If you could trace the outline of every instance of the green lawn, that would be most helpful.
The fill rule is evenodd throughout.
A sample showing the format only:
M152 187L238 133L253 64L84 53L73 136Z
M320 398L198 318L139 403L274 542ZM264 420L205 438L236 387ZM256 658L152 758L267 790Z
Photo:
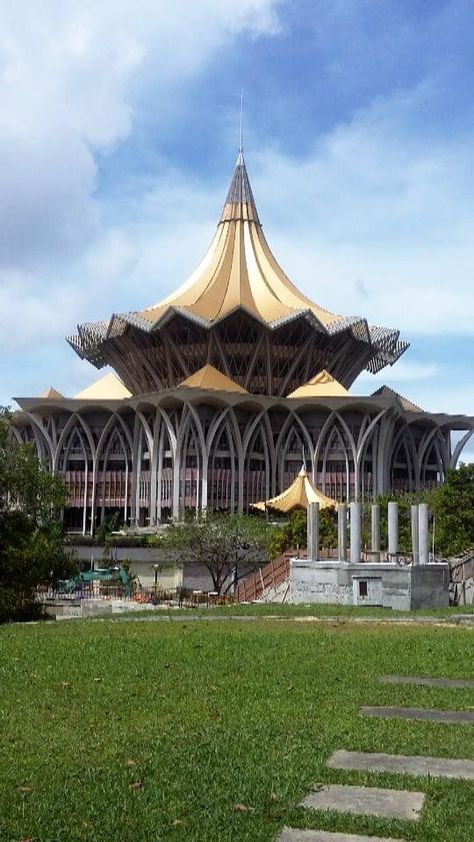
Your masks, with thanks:
M309 603L297 604L283 603L237 603L224 606L202 606L175 608L170 609L164 606L159 610L153 609L149 610L125 612L117 616L121 618L126 617L155 616L169 615L173 617L190 615L209 616L249 616L294 618L301 617L338 617L388 619L402 619L407 618L414 620L425 617L439 618L456 621L457 615L467 615L474 618L474 604L465 606L415 610L403 612L394 611L390 608L362 606Z
M326 770L325 760L337 748L474 758L474 727L362 719L357 712L361 704L386 704L465 709L474 707L474 692L378 684L377 675L388 673L474 677L474 633L471 629L424 626L328 625L279 621L186 623L185 619L173 623L88 621L0 628L0 842L33 839L37 842L153 842L157 840L217 842L273 841L283 824L399 837L420 842L474 842L474 784ZM316 781L378 784L391 787L422 788L429 797L420 825L329 814L305 814L296 805ZM235 811L235 804L245 805L249 810Z

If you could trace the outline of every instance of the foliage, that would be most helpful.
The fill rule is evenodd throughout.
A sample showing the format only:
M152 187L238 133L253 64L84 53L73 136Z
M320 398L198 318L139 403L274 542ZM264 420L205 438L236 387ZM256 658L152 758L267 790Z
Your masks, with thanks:
M219 594L228 592L241 577L256 569L267 561L273 529L262 519L256 516L243 516L208 513L204 518L188 520L181 524L171 525L161 538L160 545L170 560L180 563L201 565L207 569L212 579L214 590Z
M105 539L105 547L106 549L114 547L140 547L149 546L151 542L148 540L151 536L146 535L122 534L117 535L113 534L108 534Z
M75 533L67 533L64 537L64 544L67 546L105 546L106 548L117 547L132 547L155 546L159 545L158 537L154 534L135 534L131 533L117 534L113 534L108 527L105 533L101 532L99 528L94 536Z
M274 558L280 555L288 549L295 548L306 547L307 543L307 515L306 510L296 510L291 513L288 521L276 531L271 544L271 556ZM320 520L319 543L320 549L329 549L337 546L337 532L335 508L331 507L320 510Z
M458 469L448 469L444 483L436 488L428 491L393 495L384 494L377 497L375 501L380 507L380 541L382 550L388 547L388 502L393 500L398 503L399 515L399 550L410 554L412 548L411 537L411 505L427 502L430 513L430 547L434 536L435 551L437 556L455 556L474 546L474 464L461 465ZM371 541L371 503L365 503L363 509L362 538L362 547L369 548Z
M120 513L116 511L106 517L95 531L95 543L100 546L104 545L112 532L117 531L123 526L123 519Z
M95 543L94 537L89 534L85 535L78 533L66 533L64 536L64 545L73 547L78 546L93 546Z
M64 551L61 526L55 512L64 505L65 495L63 482L46 471L30 445L17 443L10 435L10 415L6 409L0 409L0 622L18 619L28 619L39 614L40 610L35 600L35 592L38 585L47 584L54 585L71 571L73 563Z
M409 554L412 550L411 529L411 506L423 502L429 502L425 493L404 493L395 495L383 494L378 496L374 502L378 504L380 509L380 546L382 550L388 549L388 502L398 502L398 544L400 552ZM369 549L371 545L371 502L363 504L362 515L362 549Z
M437 553L446 556L455 556L474 546L474 463L447 470L444 484L432 492L430 501L435 515L435 545Z

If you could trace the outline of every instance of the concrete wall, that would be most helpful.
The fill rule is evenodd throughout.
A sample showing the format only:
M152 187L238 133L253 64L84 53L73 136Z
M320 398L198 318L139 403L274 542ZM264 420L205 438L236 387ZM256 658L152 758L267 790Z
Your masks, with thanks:
M290 586L287 601L295 603L310 603L347 604L388 607L397 610L409 610L413 608L447 607L449 603L448 593L449 573L448 564L433 564L416 567L399 565L395 563L353 563L329 561L325 562L315 562L292 558L290 569Z
M411 606L413 609L426 607L428 605L431 607L448 607L449 603L449 564L431 564L416 566L412 567L412 597Z

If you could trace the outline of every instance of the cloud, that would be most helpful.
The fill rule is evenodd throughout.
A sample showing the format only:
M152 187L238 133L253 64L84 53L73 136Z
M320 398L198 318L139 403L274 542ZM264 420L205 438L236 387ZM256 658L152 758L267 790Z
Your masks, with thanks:
M11 272L3 275L0 287L0 346L4 352L28 346L35 346L64 335L65 326L83 304L83 296L77 288L60 285L49 286L46 290L35 292L32 279L19 273Z
M273 36L279 32L277 9L280 0L242 0L236 5L215 0L179 0L172 5L148 0L104 0L99 4L86 0L79 5L73 0L47 0L40 4L0 0L0 171L0 281L3 305L1 341L8 342L14 328L13 318L23 296L29 327L13 341L25 343L57 335L56 314L46 319L50 300L61 300L63 329L70 313L81 318L82 289L87 282L95 290L94 269L103 277L124 274L137 259L134 245L116 231L110 231L102 216L97 190L100 165L129 134L135 122L134 106L152 82L158 110L162 101L209 62L216 52L243 32L251 36ZM71 305L69 292L59 292L60 280L67 286L78 282L76 302ZM79 264L89 250L88 262L78 284ZM11 283L12 272L21 279L17 288Z
M169 293L193 270L212 237L227 187L190 162L186 172L171 167L161 142L170 112L193 114L196 79L211 67L220 73L222 58L238 44L240 60L245 61L245 39L286 37L292 6L282 0L240 0L239 4L210 0L179 0L172 5L148 0L105 0L101 3L49 0L37 5L0 0L0 167L0 345L3 351L50 346L54 370L71 371L71 382L94 379L94 369L72 369L76 361L62 338L76 323L147 305ZM293 154L298 125L288 125L288 153L281 151L285 138L259 137L250 124L248 167L269 244L292 280L313 299L338 313L364 315L371 323L397 327L413 342L409 365L404 359L380 376L395 387L411 381L409 396L422 405L463 407L468 388L445 398L438 379L435 344L428 363L416 360L416 336L472 335L474 324L474 205L474 173L471 166L472 132L462 123L453 130L445 112L446 92L432 68L410 85L404 75L404 88L380 86L381 96L362 97L365 107L333 108L325 131L314 120L314 140L297 159ZM132 162L124 179L120 160L138 149L152 112L154 136L144 141L151 158ZM330 25L322 34L315 51L325 42L324 61L331 55ZM281 107L272 76L265 83L272 92L272 108ZM277 41L277 61L286 61ZM355 38L351 24L343 38ZM40 389L52 376L40 376ZM350 67L345 65L340 77L345 80ZM376 389L377 381L368 379L368 388ZM359 49L360 72L365 53ZM444 128L434 125L433 113Z
M110 229L89 253L86 259L86 267L90 277L94 277L104 282L114 281L129 276L141 257L136 243L121 230Z
M392 367L388 367L375 376L367 372L361 374L354 385L354 387L357 391L358 386L363 383L366 388L368 384L372 386L374 390L384 383L415 381L430 379L439 373L439 366L435 363L420 363L412 361L405 361L403 358Z
M474 253L471 246L474 232L474 174L471 164L472 135L460 135L454 140L432 138L419 128L421 114L429 107L435 94L428 83L413 90L374 101L371 106L355 114L353 119L320 138L309 157L299 161L266 148L258 157L253 191L264 199L260 203L261 216L281 261L297 284L328 309L347 315L365 315L372 323L399 327L409 334L472 333L474 329Z

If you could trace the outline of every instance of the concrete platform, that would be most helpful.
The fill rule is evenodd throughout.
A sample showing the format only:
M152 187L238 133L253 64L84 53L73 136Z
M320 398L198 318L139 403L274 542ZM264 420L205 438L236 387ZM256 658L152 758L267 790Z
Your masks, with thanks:
M429 776L439 778L450 778L466 780L474 780L474 760L451 759L422 756L414 756L394 755L379 753L352 752L340 750L333 753L327 765L332 768L357 771L384 772L395 774L407 774L419 777Z
M372 787L335 785L323 785L320 789L316 789L303 799L300 805L308 809L321 810L331 810L361 815L373 815L378 817L417 821L420 817L425 798L424 793L401 790L384 789Z
M360 709L360 713L364 716L375 717L389 719L395 719L427 721L451 724L474 724L474 711L450 711L395 707L373 706L369 707L365 706Z
M474 679L455 679L432 677L404 676L391 675L378 677L380 682L386 684L399 684L420 686L437 687L453 688L474 689Z
M370 836L349 834L315 830L305 830L285 828L277 838L276 842L405 842L401 839L385 838Z

